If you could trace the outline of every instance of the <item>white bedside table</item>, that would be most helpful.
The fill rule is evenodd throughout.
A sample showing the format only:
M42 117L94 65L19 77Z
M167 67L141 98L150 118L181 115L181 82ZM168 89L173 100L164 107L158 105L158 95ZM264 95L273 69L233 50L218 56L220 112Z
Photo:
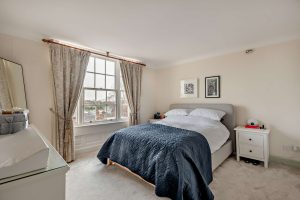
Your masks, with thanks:
M245 128L241 126L234 128L236 132L236 145L237 161L240 161L240 157L244 157L252 159L259 160L264 162L264 167L268 169L269 155L269 138L270 130L266 129L255 129Z
M149 119L149 121L148 119L149 123L153 123L161 120L162 119Z

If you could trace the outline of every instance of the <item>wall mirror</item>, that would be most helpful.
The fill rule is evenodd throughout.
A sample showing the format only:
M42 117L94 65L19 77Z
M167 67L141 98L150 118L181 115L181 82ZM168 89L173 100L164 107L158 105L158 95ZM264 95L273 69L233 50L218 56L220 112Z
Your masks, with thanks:
M23 69L21 65L5 59L1 58L0 59L0 109L9 110L13 108L18 108L27 109L27 104L26 97L24 80L23 73Z

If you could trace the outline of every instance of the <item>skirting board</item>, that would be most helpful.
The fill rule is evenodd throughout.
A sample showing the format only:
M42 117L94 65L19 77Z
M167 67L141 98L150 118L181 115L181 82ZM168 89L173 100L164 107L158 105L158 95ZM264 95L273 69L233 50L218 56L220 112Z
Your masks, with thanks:
M293 167L300 168L300 161L291 160L276 156L272 156L271 154L270 158L270 162L274 162L283 164Z

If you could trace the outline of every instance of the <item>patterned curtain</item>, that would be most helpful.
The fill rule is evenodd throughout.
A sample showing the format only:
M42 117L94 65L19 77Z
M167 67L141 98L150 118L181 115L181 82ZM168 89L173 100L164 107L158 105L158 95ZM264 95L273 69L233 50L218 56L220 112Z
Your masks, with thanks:
M56 44L50 44L50 55L52 67L54 90L54 109L51 109L55 116L55 131L54 136L55 142L55 146L58 151L68 163L75 159L74 150L74 143L73 124L72 117L76 107L84 81L85 73L89 58L90 54L89 52L79 50L67 47L62 45Z
M130 110L130 125L134 125L139 124L140 120L140 108L141 90L141 86L142 74L143 66L136 64L135 64L128 62L122 61L120 64L121 71L125 90L126 96L127 97Z

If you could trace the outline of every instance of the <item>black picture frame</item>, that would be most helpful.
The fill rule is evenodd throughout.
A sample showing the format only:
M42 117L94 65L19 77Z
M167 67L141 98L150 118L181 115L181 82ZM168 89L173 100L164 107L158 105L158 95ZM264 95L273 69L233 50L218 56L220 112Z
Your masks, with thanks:
M221 77L219 76L208 76L210 77L205 77L205 98L220 98L221 96L221 83L220 85Z

